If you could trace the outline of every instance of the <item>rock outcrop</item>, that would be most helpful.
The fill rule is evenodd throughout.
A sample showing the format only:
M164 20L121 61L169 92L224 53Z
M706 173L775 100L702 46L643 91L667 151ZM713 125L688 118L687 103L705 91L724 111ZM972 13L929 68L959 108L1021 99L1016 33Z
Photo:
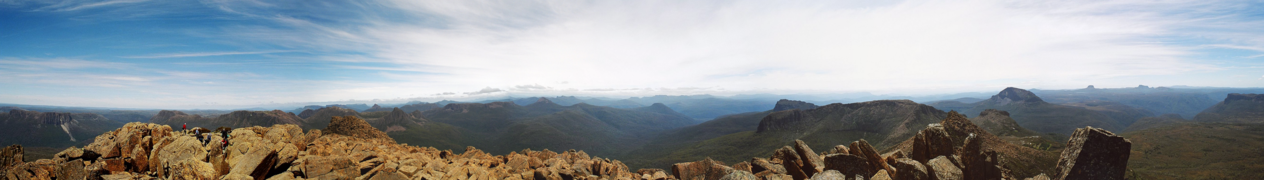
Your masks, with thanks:
M374 128L366 121L355 116L338 116L332 118L331 122L324 130L324 132L368 139L383 139L393 143L395 141L385 133Z
M6 169L14 165L20 164L24 162L23 149L21 145L11 145L0 150L0 169Z
M1055 179L1124 179L1131 147L1131 142L1106 130L1089 127L1077 129L1067 143L1067 148L1063 150L1056 170Z

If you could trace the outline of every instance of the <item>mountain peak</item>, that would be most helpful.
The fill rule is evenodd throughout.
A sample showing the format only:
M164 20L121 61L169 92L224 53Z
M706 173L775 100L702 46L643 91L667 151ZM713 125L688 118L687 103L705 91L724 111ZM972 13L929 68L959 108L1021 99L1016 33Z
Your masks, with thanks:
M818 106L812 103L809 103L802 101L783 99L779 99L781 100L777 101L773 110L774 111L780 111L792 109L796 109L805 110L817 108Z
M532 105L537 104L557 104L548 99L543 97L539 97L536 102L532 103Z
M1029 91L1023 89L1012 87L1008 87L992 97L988 100L999 105L1004 105L1012 103L1044 103L1044 101L1033 93Z

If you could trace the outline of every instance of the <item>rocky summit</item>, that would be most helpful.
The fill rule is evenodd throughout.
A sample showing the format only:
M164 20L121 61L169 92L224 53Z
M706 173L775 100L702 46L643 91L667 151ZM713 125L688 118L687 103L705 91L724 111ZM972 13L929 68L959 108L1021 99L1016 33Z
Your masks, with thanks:
M909 140L918 146L905 154L899 149L882 154L865 140L837 146L818 154L807 143L798 140L773 152L771 156L730 165L710 159L673 164L670 171L659 169L631 170L619 160L592 157L580 149L559 152L524 150L496 156L470 146L461 155L448 150L399 144L356 116L333 117L327 128L304 132L298 125L286 124L263 127L257 126L233 129L222 134L194 134L173 130L170 126L147 123L130 123L96 137L94 142L82 148L70 147L52 157L23 163L22 146L15 145L0 150L0 179L339 179L679 179L937 179L1016 179L1003 162L1008 157L987 147L986 134L969 134L962 140L954 139L955 125L931 125ZM1128 141L1107 131L1090 127L1076 130L1057 165L1056 179L1120 179L1127 162ZM965 123L963 116L953 113L946 122ZM1050 178L1042 173L1032 178Z

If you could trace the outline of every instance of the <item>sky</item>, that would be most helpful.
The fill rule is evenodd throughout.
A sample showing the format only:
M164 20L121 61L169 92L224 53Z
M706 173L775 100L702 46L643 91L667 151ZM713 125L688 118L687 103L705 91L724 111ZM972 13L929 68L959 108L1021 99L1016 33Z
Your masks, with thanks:
M1156 1L993 1L989 0L821 1L671 0L617 1L457 0L363 0L359 1L261 0L0 0L0 103L43 105L140 108L224 108L286 103L460 98L506 95L570 95L616 97L661 95L781 93L818 94L867 92L876 94L913 95L998 91L1006 87L1043 89L1104 88L1154 86L1264 87L1264 2L1252 1L1184 0Z

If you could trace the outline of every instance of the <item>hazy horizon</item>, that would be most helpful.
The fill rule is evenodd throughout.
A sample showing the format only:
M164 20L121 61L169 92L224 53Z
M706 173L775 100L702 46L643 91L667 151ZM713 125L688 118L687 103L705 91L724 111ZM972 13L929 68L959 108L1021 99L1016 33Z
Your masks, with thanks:
M62 1L0 1L0 69L0 103L56 106L188 109L216 109L326 102L403 102L415 100L472 99L496 97L569 96L625 98L659 95L709 95L768 94L828 95L863 93L892 96L920 96L999 91L1007 86L1031 89L1127 88L1139 86L1264 87L1264 14L1259 12L1264 3L1244 1L1064 1L1060 2L988 1L807 1L785 2L755 1L637 1L633 2L501 1L226 1L66 0Z

